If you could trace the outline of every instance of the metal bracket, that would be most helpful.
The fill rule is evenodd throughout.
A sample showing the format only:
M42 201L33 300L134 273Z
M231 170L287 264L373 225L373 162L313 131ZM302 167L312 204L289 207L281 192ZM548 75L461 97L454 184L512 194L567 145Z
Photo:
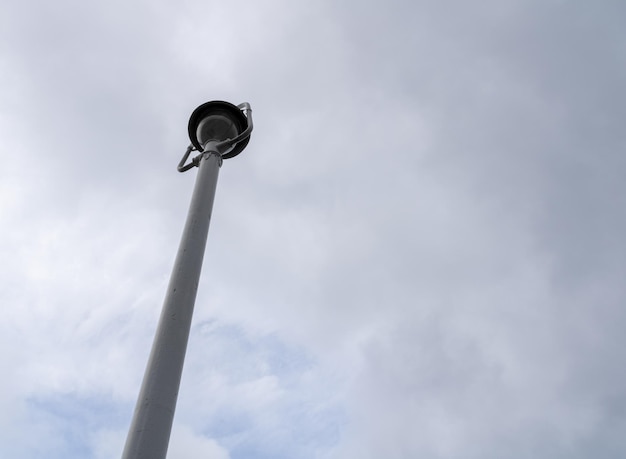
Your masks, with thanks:
M192 150L193 151L197 151L197 149L191 145L187 149L181 160L178 165L177 170L182 173L194 167L198 167L203 156L207 155L215 155L219 157L219 166L221 167L223 163L223 159L222 155L219 151L215 150L211 150L205 151L196 156L187 164L185 164Z
M197 151L193 145L189 145L177 167L177 170L182 173L194 167L200 166L199 165L202 154L200 154L193 158L190 163L184 165L192 151Z

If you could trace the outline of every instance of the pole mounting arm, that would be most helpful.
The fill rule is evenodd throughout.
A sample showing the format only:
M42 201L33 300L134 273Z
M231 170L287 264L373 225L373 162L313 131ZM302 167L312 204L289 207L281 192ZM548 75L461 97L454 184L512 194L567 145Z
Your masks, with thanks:
M177 167L177 170L182 173L194 167L199 166L201 155L194 157L187 165L186 163L189 156L192 151L197 151L193 145L189 145Z
M237 108L241 109L244 113L246 117L247 122L247 126L245 130L235 138L231 140L226 140L219 145L221 150L222 145L228 148L222 153L225 153L231 149L237 144L246 139L250 136L253 129L252 110L250 104L246 102L237 105Z

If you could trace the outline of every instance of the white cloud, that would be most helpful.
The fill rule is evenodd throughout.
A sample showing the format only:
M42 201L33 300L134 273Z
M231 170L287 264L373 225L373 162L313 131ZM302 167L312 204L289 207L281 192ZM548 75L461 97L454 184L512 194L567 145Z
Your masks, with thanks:
M170 445L168 449L168 457L175 459L183 459L191 457L200 457L208 459L229 459L230 457L227 450L220 446L215 440L193 433L190 429L183 426L177 426L174 430L172 434Z
M0 394L1 456L23 459L38 457L117 457L121 451L182 225L195 173L177 174L174 168L186 145L186 118L195 105L214 98L252 102L256 126L248 150L222 168L169 457L514 457L618 457L624 454L623 338L624 208L621 120L623 116L621 7L552 2L421 2L298 5L282 2L187 2L16 4L0 6L0 157L0 301L5 314L0 326Z

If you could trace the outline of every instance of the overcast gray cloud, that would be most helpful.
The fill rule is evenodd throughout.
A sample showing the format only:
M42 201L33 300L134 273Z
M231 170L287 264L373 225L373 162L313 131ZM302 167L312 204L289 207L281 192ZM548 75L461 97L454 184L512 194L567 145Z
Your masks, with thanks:
M195 171L179 175L174 169L187 144L185 123L194 107L210 99L252 103L256 128L246 152L223 165L168 457L241 458L612 458L626 455L625 327L625 174L624 7L620 2L544 1L315 2L303 5L285 1L80 2L65 0L51 4L35 1L2 3L0 13L0 300L4 313L0 328L0 457L113 459L120 457L190 197Z

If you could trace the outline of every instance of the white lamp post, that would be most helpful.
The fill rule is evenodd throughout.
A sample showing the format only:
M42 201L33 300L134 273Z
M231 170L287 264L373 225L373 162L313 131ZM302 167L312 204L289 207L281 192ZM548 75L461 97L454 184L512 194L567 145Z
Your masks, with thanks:
M199 169L185 226L171 276L155 337L123 453L122 459L164 459L166 455L181 377L210 220L219 170L223 159L234 157L242 151L249 141L253 126L250 106L247 102L237 106L223 101L212 101L199 106L192 114L189 121L189 134L191 143L178 166L178 171L183 172L197 166ZM201 152L187 164L188 156L195 150Z

